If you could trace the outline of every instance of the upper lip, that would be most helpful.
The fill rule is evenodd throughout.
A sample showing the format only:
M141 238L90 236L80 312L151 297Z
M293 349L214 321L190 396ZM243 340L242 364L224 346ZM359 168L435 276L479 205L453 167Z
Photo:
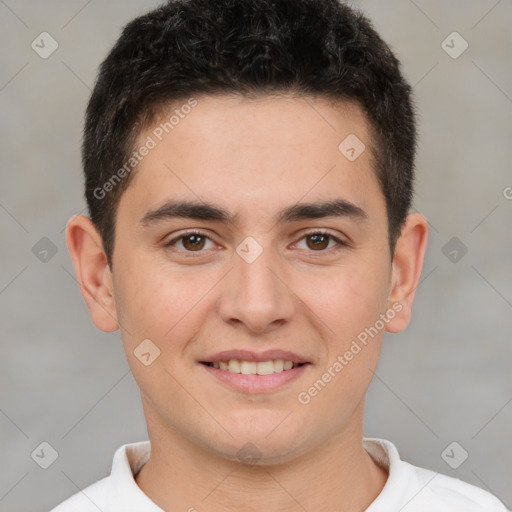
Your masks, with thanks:
M249 350L231 350L219 352L211 356L204 358L199 362L216 362L233 360L261 362L273 360L278 360L291 361L294 363L308 363L309 360L293 352L276 349L272 349L261 352L256 352Z

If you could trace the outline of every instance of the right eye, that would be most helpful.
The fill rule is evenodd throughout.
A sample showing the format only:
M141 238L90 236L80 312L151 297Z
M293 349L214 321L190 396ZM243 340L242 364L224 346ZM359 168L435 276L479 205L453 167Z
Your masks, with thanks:
M178 243L182 243L182 251L187 252L203 252L202 250L207 240L213 242L205 233L196 230L192 230L182 234L165 243L164 247L175 247Z

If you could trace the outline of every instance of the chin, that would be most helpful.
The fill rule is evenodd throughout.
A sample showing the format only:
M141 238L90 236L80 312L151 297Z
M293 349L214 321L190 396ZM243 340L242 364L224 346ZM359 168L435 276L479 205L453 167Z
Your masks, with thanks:
M247 466L257 466L261 467L268 466L273 466L289 462L297 456L297 446L289 444L281 446L272 445L268 447L265 443L259 442L254 442L249 440L239 446L235 445L231 446L229 450L218 452L218 445L215 450L217 454L226 459L235 462L241 463Z
M289 425L285 426L276 422L272 428L252 428L248 422L245 428L237 430L230 429L231 436L224 437L225 442L215 442L212 446L211 439L209 448L223 458L253 466L277 465L288 462L308 451L306 441L295 428L291 429ZM280 422L286 416L281 414Z

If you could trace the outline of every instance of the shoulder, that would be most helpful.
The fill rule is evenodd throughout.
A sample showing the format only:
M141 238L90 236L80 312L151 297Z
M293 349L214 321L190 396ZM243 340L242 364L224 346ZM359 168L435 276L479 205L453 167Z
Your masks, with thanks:
M489 492L483 489L456 478L422 468L403 462L404 465L409 466L409 470L415 474L420 486L424 486L422 491L418 495L418 501L423 502L427 506L435 505L437 510L443 510L457 512L507 512L506 508L498 498ZM405 507L404 512L410 510ZM415 501L413 497L411 504Z
M139 488L134 477L150 456L150 441L143 441L123 445L115 452L110 475L99 480L82 490L77 492L49 512L99 512L123 512L135 510L139 512L158 512L162 511Z
M76 493L55 507L49 512L98 512L98 510L103 510L106 506L106 502L110 487L109 477L105 477L89 486L83 490Z
M405 461L401 460L395 445L389 441L383 439L365 438L364 445L366 450L378 465L386 469L388 473L388 479L380 494L367 510L367 512L382 512L396 509L402 512L456 512L508 512L506 508L497 497L485 490L456 478L413 465Z

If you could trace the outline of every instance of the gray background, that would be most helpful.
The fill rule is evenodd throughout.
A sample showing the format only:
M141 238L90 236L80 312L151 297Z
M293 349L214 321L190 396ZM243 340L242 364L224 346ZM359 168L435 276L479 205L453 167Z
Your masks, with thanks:
M511 1L367 0L352 3L365 11L402 61L404 72L414 86L421 123L415 208L426 215L431 225L429 245L411 325L404 333L386 336L383 354L368 396L365 435L391 439L408 462L451 475L490 490L512 508L512 395L511 362L512 252L511 233L512 199L511 145L512 83ZM3 48L0 75L1 136L0 243L0 297L2 353L0 379L0 414L1 452L0 511L44 512L109 472L114 451L122 444L148 438L138 392L129 370L118 333L106 334L94 328L76 282L63 235L68 217L84 209L79 149L84 109L99 65L127 21L159 3L152 1L69 1L0 0L0 42ZM45 440L57 450L59 457L46 471L35 463L30 454ZM48 31L60 46L48 59L42 59L30 46L42 31ZM467 50L455 60L446 53L440 43L455 30L470 44ZM43 236L51 240L58 252L41 262L31 249ZM446 464L440 454L453 440L457 442L451 461L459 461L464 448L470 456L457 470ZM455 236L460 247L444 246ZM461 257L463 243L468 253Z

